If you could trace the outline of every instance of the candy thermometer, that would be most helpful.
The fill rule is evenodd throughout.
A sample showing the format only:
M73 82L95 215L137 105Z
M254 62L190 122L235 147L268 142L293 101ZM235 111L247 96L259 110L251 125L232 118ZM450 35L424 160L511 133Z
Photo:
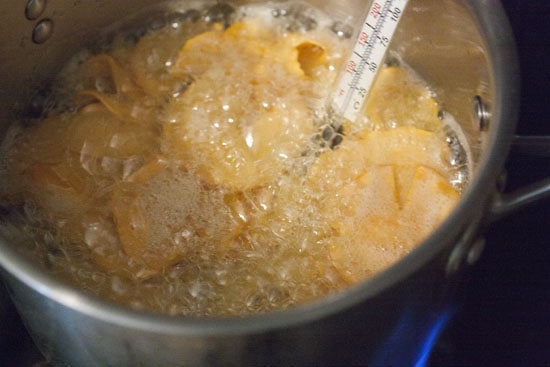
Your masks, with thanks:
M380 67L384 61L385 54L406 6L409 0L387 0L383 1L375 0L371 5L355 44L352 53L347 62L332 100L332 107L334 112L341 117L350 121L355 121L363 106Z

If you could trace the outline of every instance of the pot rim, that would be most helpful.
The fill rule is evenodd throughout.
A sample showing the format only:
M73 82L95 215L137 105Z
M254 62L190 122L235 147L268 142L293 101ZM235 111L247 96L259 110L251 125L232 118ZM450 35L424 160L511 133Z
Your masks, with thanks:
M172 316L137 310L103 300L66 284L36 267L13 249L4 239L0 237L0 265L6 275L15 278L42 295L57 303L91 318L150 332L193 335L230 335L286 328L310 322L333 315L373 297L410 276L450 245L452 240L457 239L471 223L473 213L486 211L495 190L495 182L506 160L517 122L519 95L519 70L513 34L500 2L484 0L471 0L466 3L486 43L488 60L493 69L492 82L494 100L491 121L498 121L489 130L486 147L487 154L483 155L473 179L457 206L446 220L421 244L408 255L384 271L367 280L338 293L308 304L281 311L242 317L225 317L205 318Z

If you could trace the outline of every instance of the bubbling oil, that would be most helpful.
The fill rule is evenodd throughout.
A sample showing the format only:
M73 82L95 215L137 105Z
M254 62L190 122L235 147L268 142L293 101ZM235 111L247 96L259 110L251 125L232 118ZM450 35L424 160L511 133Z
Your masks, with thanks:
M43 267L87 292L130 307L174 315L219 316L256 314L284 309L328 296L385 269L408 253L446 217L467 183L470 161L458 125L449 116L443 121L431 90L405 65L385 67L384 72L389 84L400 82L404 87L391 93L415 107L405 109L393 106L371 108L358 124L335 125L324 107L351 43L351 27L301 3L261 4L237 7L227 3L216 3L205 8L181 9L177 6L136 28L118 27L119 32L105 45L80 53L70 60L54 85L38 119L15 122L2 146L2 203L7 214L1 231ZM388 103L383 86L379 100Z

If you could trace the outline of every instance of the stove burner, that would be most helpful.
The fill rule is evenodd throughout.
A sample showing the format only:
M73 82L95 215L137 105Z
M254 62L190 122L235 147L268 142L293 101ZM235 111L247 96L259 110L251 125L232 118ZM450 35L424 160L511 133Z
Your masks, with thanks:
M383 344L379 347L379 351L368 365L379 366L404 366L425 367L429 366L430 357L441 333L449 323L456 311L456 307L451 305L447 305L438 312L434 312L423 314L416 314L411 311L405 312L390 333Z

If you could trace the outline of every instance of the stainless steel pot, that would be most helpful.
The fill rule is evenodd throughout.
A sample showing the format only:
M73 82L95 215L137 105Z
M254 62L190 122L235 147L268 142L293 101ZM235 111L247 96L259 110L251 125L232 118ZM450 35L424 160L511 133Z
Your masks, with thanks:
M513 38L500 3L490 0L412 0L392 47L435 88L444 108L460 122L474 153L475 167L470 185L454 212L418 249L383 273L330 298L312 304L281 312L243 318L202 319L165 316L132 310L105 302L70 287L35 266L19 254L5 238L0 238L0 262L4 281L14 302L39 348L52 364L80 366L259 365L343 365L377 363L387 364L389 354L399 354L412 365L418 345L430 325L445 313L448 298L461 280L466 264L474 262L482 247L478 235L487 223L530 202L550 195L550 181L546 180L516 193L501 196L495 188L515 130L519 90L518 71ZM143 0L125 1L28 1L7 0L0 4L0 35L3 51L0 57L2 89L0 93L0 131L4 132L12 117L28 106L30 96L53 77L68 56L88 43L96 31L155 2ZM356 22L370 1L310 1L345 21ZM202 2L188 1L194 6L202 7Z

